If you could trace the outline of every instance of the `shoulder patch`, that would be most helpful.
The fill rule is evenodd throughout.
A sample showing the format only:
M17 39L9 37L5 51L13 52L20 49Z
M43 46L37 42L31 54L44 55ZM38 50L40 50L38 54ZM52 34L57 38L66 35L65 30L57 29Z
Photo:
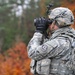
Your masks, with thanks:
M42 45L42 50L45 51L49 48L48 47L47 45Z

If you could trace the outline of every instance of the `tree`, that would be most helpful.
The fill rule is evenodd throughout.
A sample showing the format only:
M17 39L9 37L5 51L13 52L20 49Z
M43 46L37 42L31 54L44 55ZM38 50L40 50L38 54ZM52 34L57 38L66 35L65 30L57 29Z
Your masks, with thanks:
M33 24L34 18L39 17L40 13L39 15L39 0L38 1L34 0L30 0L27 5L25 2L27 0L15 0L17 1L13 0L0 0L0 7L1 5L0 12L0 17L1 15L0 20L0 25L1 23L0 27L3 27L5 30L5 35L4 40L3 44L4 42L3 49L4 50L5 50L12 46L12 45L14 42L23 41L26 43L29 41L29 37L30 39L34 31L34 27ZM19 10L17 9L20 5L22 12L20 16L16 16L16 12ZM25 6L27 7L24 7ZM36 13L33 13L34 12Z
M3 31L0 35L4 34L6 35L2 38L4 38L3 45L3 50L2 51L10 47L11 46L13 41L14 41L15 37L14 35L16 34L17 22L17 18L15 12L12 12L12 10L14 6L10 1L10 0L6 1L7 0L0 0L0 28L3 28L4 29L4 33ZM11 0L13 2L15 0Z
M21 21L24 21L25 27L24 25L25 29L23 32L24 33L26 33L22 35L22 38L27 44L30 38L31 38L34 31L35 31L34 24L34 20L37 16L38 18L40 14L39 13L39 0L38 1L32 0L30 0L30 1L27 6L23 11L22 17L23 15L22 19L24 19ZM25 37L25 35L26 35L26 36ZM25 38L26 38L26 39L25 40Z

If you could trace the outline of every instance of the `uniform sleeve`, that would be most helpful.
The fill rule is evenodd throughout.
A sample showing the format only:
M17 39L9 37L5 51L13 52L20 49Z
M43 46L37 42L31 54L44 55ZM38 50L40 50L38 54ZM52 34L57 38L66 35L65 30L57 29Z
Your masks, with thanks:
M68 39L62 37L58 37L54 39L48 41L42 44L41 45L42 37L43 35L40 33L35 33L33 37L30 41L27 48L28 50L28 56L32 59L36 60L40 60L47 57L52 58L52 57L61 56L68 51L69 47L69 43L70 44Z

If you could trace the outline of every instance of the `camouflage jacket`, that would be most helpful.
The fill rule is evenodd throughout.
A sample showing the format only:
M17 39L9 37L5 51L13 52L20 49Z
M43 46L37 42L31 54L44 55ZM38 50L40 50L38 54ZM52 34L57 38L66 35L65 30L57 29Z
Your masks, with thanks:
M53 74L62 75L74 75L72 70L71 69L71 61L70 63L71 57L71 47L74 40L75 32L72 28L68 27L64 27L66 28L61 28L55 31L50 38L46 41L43 41L43 40L42 37L43 39L43 34L39 33L34 33L34 34L28 45L28 56L32 59L37 61L37 62L42 60L45 59L50 59L51 60L50 65L49 73ZM43 42L42 44L42 40Z

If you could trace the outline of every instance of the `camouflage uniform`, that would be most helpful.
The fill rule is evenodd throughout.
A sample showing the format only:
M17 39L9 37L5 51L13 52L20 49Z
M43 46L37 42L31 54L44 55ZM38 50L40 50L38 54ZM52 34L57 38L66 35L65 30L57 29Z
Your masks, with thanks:
M73 29L69 28L61 28L57 30L53 33L52 37L51 37L45 42L41 45L40 46L42 39L42 34L38 33L35 33L28 46L28 53L29 57L37 61L37 62L44 59L49 58L51 60L50 65L50 67L49 72L53 74L62 75L74 75L72 70L71 69L71 64L69 60L70 60L71 48L71 42L73 42L73 37L71 36L75 36L75 31ZM45 68L44 70L46 70Z
M29 43L27 49L28 47L28 56L32 59L31 66L31 70L34 74L34 72L39 73L35 75L75 75L73 69L72 71L71 55L72 51L71 50L73 41L74 43L75 41L74 42L75 32L72 28L68 27L64 27L62 28L61 28L57 30L53 33L51 37L48 38L50 39L45 38L44 40L43 38L43 34L39 33L40 32L35 32L32 38ZM62 25L64 24L62 23L61 23ZM60 21L59 24L60 26ZM74 45L75 47L75 44Z

